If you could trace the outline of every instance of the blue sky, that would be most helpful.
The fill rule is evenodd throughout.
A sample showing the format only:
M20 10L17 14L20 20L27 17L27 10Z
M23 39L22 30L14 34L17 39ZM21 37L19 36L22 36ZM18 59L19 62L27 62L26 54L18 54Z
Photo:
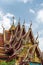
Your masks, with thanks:
M4 24L2 25L6 28L4 29L9 29L11 25L12 21L12 17L14 16L15 18L14 22L16 26L17 25L19 17L20 17L20 21L22 25L23 23L25 18L25 23L26 29L27 31L32 20L32 28L35 38L37 35L37 31L39 34L39 40L38 38L39 42L39 46L42 52L43 50L43 0L0 0L0 28L0 32L2 32L2 26L1 25Z

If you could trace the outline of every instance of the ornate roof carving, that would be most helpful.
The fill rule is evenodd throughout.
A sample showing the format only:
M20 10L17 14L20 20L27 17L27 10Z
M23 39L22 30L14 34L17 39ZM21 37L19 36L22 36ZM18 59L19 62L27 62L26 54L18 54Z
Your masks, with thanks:
M34 56L34 51L37 51L38 55L40 56L40 54L41 53L39 48L37 42L33 34L33 32L31 27L32 24L31 24L29 29L27 33L25 29L25 25L23 23L22 28L20 24L20 21L17 26L14 26L14 24L11 26L11 28L7 31L6 29L4 33L5 33L5 39L6 39L6 42L3 42L3 40L2 39L4 38L3 36L3 34L0 34L0 39L1 39L0 41L2 40L1 44L3 42L4 44L3 44L3 47L1 49L5 49L3 50L2 57L1 57L1 55L0 55L0 58L8 58L8 59L6 59L7 61L12 60L13 58L20 57L20 58L23 57L23 61L24 59L27 59L28 56L29 55L30 51L33 53ZM13 37L12 37L11 31L13 31L14 32ZM29 46L29 44L32 44ZM6 55L9 54L9 56ZM10 53L12 54L10 55ZM13 52L12 51L13 50ZM29 51L27 52L27 51ZM21 54L21 53L23 53ZM9 57L9 56L11 56ZM0 45L1 46L1 45ZM1 53L1 52L0 52ZM20 54L19 53L20 53ZM22 55L23 54L23 55Z

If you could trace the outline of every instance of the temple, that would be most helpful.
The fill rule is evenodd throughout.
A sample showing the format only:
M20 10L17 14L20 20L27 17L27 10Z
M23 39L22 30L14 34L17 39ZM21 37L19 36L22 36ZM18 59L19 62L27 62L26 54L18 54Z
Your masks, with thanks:
M16 27L14 24L14 20L13 21L13 22L9 30L5 30L4 26L3 29L3 33L4 34L0 33L0 61L7 61L8 62L14 59L16 59L16 61L15 65L43 65L43 53L41 53L40 49L38 45L39 45L38 36L38 34L36 38L34 37L32 29L32 23L31 23L29 28L27 33L26 31L24 23L25 25L25 20L24 22L21 28L20 21L20 20L19 18L18 24ZM14 19L14 16L13 18Z

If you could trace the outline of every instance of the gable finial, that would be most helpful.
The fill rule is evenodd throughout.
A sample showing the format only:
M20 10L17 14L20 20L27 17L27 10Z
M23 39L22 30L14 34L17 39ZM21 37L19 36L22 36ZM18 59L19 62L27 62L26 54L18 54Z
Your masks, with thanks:
M38 39L39 35L38 31L37 34L36 41Z
M36 42L39 43L38 37L39 37L38 31L37 33Z
M24 26L25 24L25 18L23 24Z
M20 18L19 16L18 25L20 25Z
M31 29L32 26L32 22L31 20L30 27Z
M14 21L15 17L13 15L12 19L13 17L13 24L14 26Z
M19 18L19 23L20 21L20 16Z
M3 29L3 34L5 29L6 28L4 28L3 24L1 25Z
M7 40L6 41L5 30L5 29L3 25L4 24L1 25L3 29L3 38L5 44Z
M22 26L23 26L24 29L25 25L25 18Z
M23 27L25 26L25 20L24 18Z

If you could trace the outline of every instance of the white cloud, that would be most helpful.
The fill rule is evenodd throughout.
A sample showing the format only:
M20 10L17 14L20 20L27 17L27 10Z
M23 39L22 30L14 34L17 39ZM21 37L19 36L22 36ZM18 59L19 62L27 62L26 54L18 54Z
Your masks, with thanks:
M14 15L10 13L8 13L4 16L9 17L13 17Z
M42 22L43 24L43 8L41 11L40 9L37 13L37 14L36 18L39 23Z
M0 23L0 33L3 33L3 30Z
M39 32L39 36L41 36L42 35L43 37L43 30L40 30Z
M35 14L35 11L33 9L29 9L29 12Z
M29 27L29 23L25 23L25 26L28 27Z
M2 26L1 28L2 23L5 29L9 29L11 25L9 24L13 21L11 21L11 17L14 17L12 16L16 17L14 15L10 13L9 13L4 14L1 10L0 12L0 32L2 32ZM16 21L17 20L14 20L14 24ZM10 17L10 18L9 19L9 17Z
M3 21L2 19L3 27L4 25L5 29L9 29L10 28L10 24L11 20L8 18L4 16L3 17Z
M4 14L1 10L0 13L1 18Z

